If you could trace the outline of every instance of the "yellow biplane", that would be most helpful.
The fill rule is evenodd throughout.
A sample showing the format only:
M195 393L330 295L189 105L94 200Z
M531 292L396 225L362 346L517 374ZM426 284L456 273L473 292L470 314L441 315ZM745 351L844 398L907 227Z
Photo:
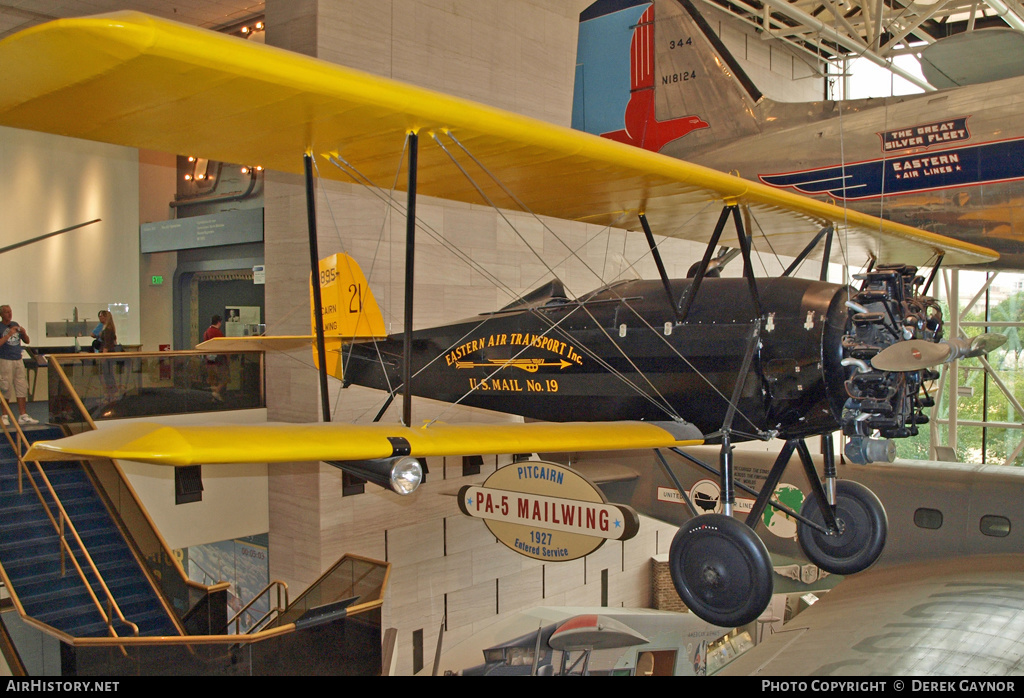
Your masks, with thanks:
M274 48L137 14L121 13L45 24L0 41L5 87L0 93L0 125L240 163L257 161L269 169L305 174L311 192L313 157L342 161L368 181L391 181L397 154L408 152L408 179L399 186L408 195L405 332L388 337L359 266L345 255L329 257L313 270L315 336L254 339L268 347L314 345L321 372L403 396L403 424L274 424L234 427L231 440L216 426L126 425L33 445L29 459L118 458L168 465L299 460L352 462L355 471L401 472L391 487L401 492L412 459L444 455L676 448L702 442L720 443L724 514L697 515L676 534L671 553L673 579L684 600L701 617L724 626L744 624L762 613L772 593L771 561L753 529L792 452L813 472L804 439L842 429L851 442L846 452L859 460L885 460L891 439L915 432L928 398L920 390L934 362L954 355L952 347L924 360L906 360L906 340L937 344L943 333L916 266L976 264L997 259L990 250L900 225L601 138ZM654 233L707 242L706 255L688 279L626 282L571 299L555 281L486 317L412 333L416 195L420 194L645 232L660 267ZM799 514L801 544L813 562L830 571L855 572L872 564L885 542L885 510L868 489L836 478L827 464L823 481L813 474L814 493ZM752 219L777 253L800 259L822 255L816 243L840 238L850 255L876 260L859 289L792 277L793 266L778 279L754 279L748 221ZM732 442L777 437L787 442L746 523L733 518ZM515 424L409 424L412 394L499 410L541 421ZM733 221L745 267L742 278L718 278L714 251L728 222ZM903 363L871 362L893 347ZM487 174L476 179L459 175L459 168ZM331 177L346 178L341 169L321 168ZM320 311L335 305L336 318Z

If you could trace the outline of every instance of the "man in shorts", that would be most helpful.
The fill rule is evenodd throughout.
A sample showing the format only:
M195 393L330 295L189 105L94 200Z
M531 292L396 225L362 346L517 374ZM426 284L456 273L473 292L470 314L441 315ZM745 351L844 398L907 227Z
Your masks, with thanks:
M0 309L0 389L9 402L16 399L20 415L18 422L23 425L38 424L37 420L28 415L26 409L28 389L27 375L22 356L22 344L31 343L26 330L12 319L12 308L8 305L2 305ZM9 425L8 417L5 413L2 417L3 425Z

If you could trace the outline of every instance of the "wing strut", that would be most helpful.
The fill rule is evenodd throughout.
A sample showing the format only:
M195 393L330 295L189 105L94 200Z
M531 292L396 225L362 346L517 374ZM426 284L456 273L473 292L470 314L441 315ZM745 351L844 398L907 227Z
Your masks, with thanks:
M755 318L760 319L763 314L753 270L751 259L751 245L750 238L745 231L740 214L739 206L735 204L726 204L723 208L713 233L707 244L704 256L700 263L690 286L686 293L682 308L676 315L678 322L683 323L686 319L703 280L707 274L715 250L729 216L733 217L740 249L744 262L744 269L743 274L747 281L755 311Z
M755 310L755 316L759 321L763 314L762 307L760 301L751 258L751 238L744 229L738 205L726 206L727 210L731 209L744 263L744 269L743 273L747 280Z
M330 403L328 389L326 355L319 274L319 261L315 201L315 192L313 182L313 164L312 155L308 152L303 156L304 164L310 260L311 260L311 283L313 294L315 327L319 368L322 417L324 422L331 422Z
M690 309L710 264L712 256L725 225L729 214L729 206L723 208L710 240L707 245L705 252L692 282L686 293L685 301L678 317L680 323L685 322Z
M928 295L931 285L939 270L944 258L945 254L944 252L940 253L930 274L921 292L921 295Z
M313 180L313 156L307 152L304 156L304 166L309 244L311 267L311 283L313 299L315 329L320 388L322 418L325 423L332 421L328 384L327 368L319 269L319 258L317 234L315 192ZM343 496L363 493L365 480L347 471L343 471L342 488ZM327 461L331 464L340 467L337 462Z
M640 213L639 219L643 228L647 241L660 276L671 308L674 314L676 321L680 323L680 313L671 289L669 278L658 248L656 244L649 224L645 214Z
M827 281L828 273L828 265L830 260L831 250L834 234L834 228L830 225L827 227L828 231L823 252L822 262L820 272L819 280L823 281Z
M822 275L824 275L827 265L830 252L834 228L831 224L822 228L817 234L799 254L781 275L784 277L790 276L799 266L813 250L823 238L827 235L826 247L823 257Z
M402 421L405 426L411 426L411 410L412 346L414 285L415 234L416 230L416 194L418 159L418 134L409 133L409 161L407 207L405 275L405 300L403 358L402 368L403 376L403 404Z

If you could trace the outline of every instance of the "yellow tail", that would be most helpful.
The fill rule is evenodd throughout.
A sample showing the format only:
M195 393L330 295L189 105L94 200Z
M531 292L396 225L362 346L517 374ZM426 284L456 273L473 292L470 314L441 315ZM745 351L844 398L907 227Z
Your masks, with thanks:
M319 261L319 279L321 298L320 312L323 318L327 367L328 373L339 380L343 379L342 348L346 343L384 338L386 333L382 314L365 277L357 262L347 254L334 254ZM313 352L314 361L319 369L317 352L315 346ZM316 316L310 315L315 334ZM311 307L313 314L318 310L311 301Z

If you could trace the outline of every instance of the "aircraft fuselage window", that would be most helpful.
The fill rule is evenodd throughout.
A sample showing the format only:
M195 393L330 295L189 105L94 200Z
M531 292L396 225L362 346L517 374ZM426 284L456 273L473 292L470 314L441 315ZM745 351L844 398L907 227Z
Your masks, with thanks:
M934 509L924 508L919 508L914 513L914 524L920 528L931 529L937 529L941 528L943 521L943 517L942 512Z
M1005 537L1009 535L1011 526L1009 520L1005 517L994 515L984 515L980 521L980 529L981 533L987 536L1000 537Z

